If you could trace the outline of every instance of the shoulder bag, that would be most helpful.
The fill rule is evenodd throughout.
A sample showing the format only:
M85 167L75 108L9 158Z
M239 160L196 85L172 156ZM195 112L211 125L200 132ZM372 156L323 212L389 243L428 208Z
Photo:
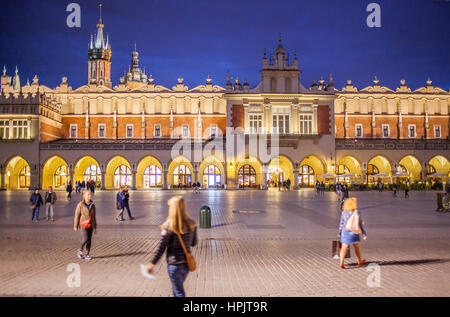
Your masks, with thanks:
M193 257L192 253L188 252L184 243L179 233L176 233L177 235L184 252L186 256L187 264L189 271L192 272L196 270L196 264L194 256Z

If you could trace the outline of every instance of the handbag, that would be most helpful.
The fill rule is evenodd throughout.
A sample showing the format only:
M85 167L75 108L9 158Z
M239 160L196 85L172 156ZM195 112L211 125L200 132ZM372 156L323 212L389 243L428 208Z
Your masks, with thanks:
M91 218L88 218L90 219L80 222L80 224L81 228L85 229L89 229L91 226Z
M359 224L359 216L355 210L349 219L348 220L345 229L349 231L351 231L355 234L360 234L361 232L361 230Z
M177 235L184 252L186 256L187 264L189 271L192 272L196 270L196 264L194 256L193 257L192 253L188 252L184 243L179 233L176 233Z
M341 258L340 257L340 253L342 245L340 241L335 241L337 240L333 241L332 242L332 258L337 259ZM351 257L350 248L348 248L347 251L345 258L349 258Z

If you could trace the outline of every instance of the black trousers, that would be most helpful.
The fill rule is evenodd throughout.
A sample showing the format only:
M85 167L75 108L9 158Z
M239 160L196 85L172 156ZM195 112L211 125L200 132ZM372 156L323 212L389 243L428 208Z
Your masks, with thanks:
M87 254L89 254L90 253L92 236L93 234L93 230L92 225L90 228L86 229L81 228L82 240L82 242L80 250L83 251L84 247L86 247Z
M130 219L132 218L130 208L128 203L127 203L125 204L124 205L124 211L126 208L129 217ZM123 218L123 215L122 216Z

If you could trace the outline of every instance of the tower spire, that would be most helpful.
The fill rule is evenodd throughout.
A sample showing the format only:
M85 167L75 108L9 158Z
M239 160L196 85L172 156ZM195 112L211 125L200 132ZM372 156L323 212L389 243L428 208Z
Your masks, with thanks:
M99 6L100 14L99 24L102 24L102 5L100 2Z

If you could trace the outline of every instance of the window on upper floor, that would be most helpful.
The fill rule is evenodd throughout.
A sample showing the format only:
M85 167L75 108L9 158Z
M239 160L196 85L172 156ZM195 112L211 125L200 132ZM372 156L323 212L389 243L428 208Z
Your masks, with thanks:
M182 137L189 137L190 135L189 129L189 125L185 124L187 125L183 125L182 128Z
M75 124L71 124L70 127L70 138L77 138L77 125Z
M435 138L441 138L441 126L434 126L434 134Z
M289 134L289 115L284 115L278 114L280 115L273 115L273 133L285 134Z
M383 138L388 138L390 135L390 128L388 124L382 124L382 132Z
M415 138L416 136L416 125L414 124L410 124L409 126L408 124L409 137L411 138Z
M312 114L301 114L299 118L299 122L300 126L299 128L300 134L304 135L308 135L312 134L312 130L313 116Z
M106 125L104 124L99 124L98 127L98 137L101 138L105 138L106 134Z
M129 138L133 138L133 124L127 124L126 127L126 137Z
M0 120L0 140L5 139L9 139L9 120Z
M12 138L15 139L27 139L29 135L29 131L28 122L27 120L13 120L12 129Z
M252 133L257 133L261 132L262 128L262 115L260 114L249 114L249 132Z
M363 128L362 124L356 124L355 127L355 137L359 138L363 137Z
M161 126L162 125L158 124L154 126L154 137L161 137Z

